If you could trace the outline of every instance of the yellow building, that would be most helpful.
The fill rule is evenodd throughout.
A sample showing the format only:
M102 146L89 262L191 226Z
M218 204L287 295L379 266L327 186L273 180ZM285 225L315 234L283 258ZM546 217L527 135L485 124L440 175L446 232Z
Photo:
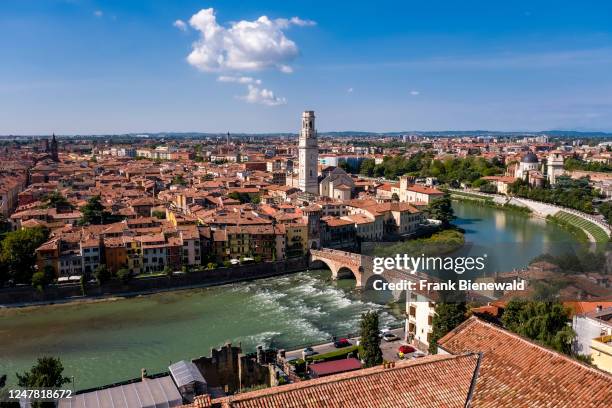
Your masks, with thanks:
M286 230L286 247L287 245L286 253L287 257L295 257L304 255L308 249L308 227L306 224L298 223L289 223L281 226Z
M593 339L591 345L591 356L593 365L597 366L598 368L607 372L612 373L612 335L605 335Z

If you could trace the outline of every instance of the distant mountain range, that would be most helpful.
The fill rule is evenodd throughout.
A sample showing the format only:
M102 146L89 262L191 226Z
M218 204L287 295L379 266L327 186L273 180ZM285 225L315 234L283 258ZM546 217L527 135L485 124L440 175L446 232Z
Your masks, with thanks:
M476 130L460 131L447 130L445 131L405 131L383 132L348 131L333 131L319 132L319 136L340 138L351 137L382 137L386 136L397 137L404 135L411 135L439 137L481 136L504 137L536 136L545 135L556 137L581 138L601 138L612 137L612 132L588 131L562 130L534 131L536 132L524 131L520 132L516 131L509 132L499 131ZM165 138L184 138L188 139L201 138L225 138L227 133L191 132L145 132L141 133L111 134L83 135L56 135L63 138L67 137L80 139L89 138L150 138L154 139ZM230 137L296 137L299 133L275 132L267 133L231 133ZM0 135L0 139L51 137L51 135Z

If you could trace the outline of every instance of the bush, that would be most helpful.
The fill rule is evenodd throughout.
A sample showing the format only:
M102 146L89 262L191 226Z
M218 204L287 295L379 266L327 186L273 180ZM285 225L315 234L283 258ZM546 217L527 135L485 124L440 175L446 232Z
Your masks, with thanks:
M106 265L99 265L94 272L94 276L97 281L99 284L103 284L109 281L111 277L111 274Z
M124 268L122 268L117 271L117 278L121 280L124 284L127 284L130 280L132 278L132 274L131 273L128 269Z
M33 286L38 289L41 290L47 285L46 278L44 272L40 271L33 273L31 284L32 282L32 286Z

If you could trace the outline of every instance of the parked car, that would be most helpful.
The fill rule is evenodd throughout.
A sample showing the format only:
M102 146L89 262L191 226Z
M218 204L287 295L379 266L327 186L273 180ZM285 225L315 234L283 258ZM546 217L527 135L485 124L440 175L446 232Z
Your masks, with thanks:
M340 338L334 341L334 346L337 348L341 348L350 346L351 344L349 340L345 338Z
M302 352L303 356L307 357L310 356L317 354L311 347L307 347L302 350Z
M399 337L394 334L390 332L387 332L383 334L382 339L388 342L399 340Z
M408 345L401 345L398 350L398 354L400 353L404 355L411 353L413 353L416 351L417 351L415 347Z
M379 337L381 338L383 337L385 333L389 332L391 329L387 327L383 327L383 328L379 330Z

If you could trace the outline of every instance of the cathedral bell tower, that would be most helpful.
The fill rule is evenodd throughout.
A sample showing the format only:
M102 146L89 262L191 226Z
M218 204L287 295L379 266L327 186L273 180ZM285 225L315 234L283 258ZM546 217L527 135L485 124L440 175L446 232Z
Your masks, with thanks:
M318 145L317 134L315 126L315 116L314 111L304 111L302 115L302 125L299 137L299 167L298 186L302 191L315 194L319 194L318 177Z

